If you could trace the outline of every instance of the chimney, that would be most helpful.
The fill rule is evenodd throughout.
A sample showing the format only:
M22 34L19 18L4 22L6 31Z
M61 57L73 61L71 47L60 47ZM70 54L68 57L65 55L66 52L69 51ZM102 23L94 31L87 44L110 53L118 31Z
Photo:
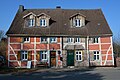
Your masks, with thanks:
M56 9L61 9L61 6L56 6Z
M19 5L19 11L20 13L24 11L24 6L23 5Z

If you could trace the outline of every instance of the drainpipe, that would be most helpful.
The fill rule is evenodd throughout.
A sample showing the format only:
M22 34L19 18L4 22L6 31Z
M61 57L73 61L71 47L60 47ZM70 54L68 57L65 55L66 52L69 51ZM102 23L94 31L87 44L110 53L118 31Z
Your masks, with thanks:
M88 63L88 67L90 67L90 59L89 48L89 36L87 36L87 57Z

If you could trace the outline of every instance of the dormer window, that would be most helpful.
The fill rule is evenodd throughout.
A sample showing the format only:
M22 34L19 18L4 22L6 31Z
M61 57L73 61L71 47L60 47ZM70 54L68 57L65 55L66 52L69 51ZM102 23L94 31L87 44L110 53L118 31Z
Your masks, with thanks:
M79 19L75 19L74 22L74 26L77 27L81 27L81 20Z
M28 26L30 27L34 26L34 19L29 19L28 22Z
M45 27L46 25L46 19L40 19L40 25L41 27Z
M71 16L70 17L70 22L71 28L80 27L85 26L85 20L86 16L82 15L84 14L77 13Z
M38 17L37 20L38 23L37 24L38 27L48 27L49 25L50 16L46 15L48 14L42 13L36 16Z

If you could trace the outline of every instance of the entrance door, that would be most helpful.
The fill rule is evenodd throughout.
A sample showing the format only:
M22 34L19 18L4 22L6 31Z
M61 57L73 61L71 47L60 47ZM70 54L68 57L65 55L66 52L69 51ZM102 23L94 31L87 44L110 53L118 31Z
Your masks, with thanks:
M68 52L67 50L67 66L74 66L74 51L73 50L69 50Z
M55 67L56 65L56 51L51 51L50 54L50 65L51 67Z

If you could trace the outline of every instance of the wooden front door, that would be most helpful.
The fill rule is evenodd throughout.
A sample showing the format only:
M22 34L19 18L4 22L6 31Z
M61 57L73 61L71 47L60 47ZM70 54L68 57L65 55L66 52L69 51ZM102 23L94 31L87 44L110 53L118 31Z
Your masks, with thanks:
M74 50L70 50L68 51L67 52L67 66L74 66Z
M50 65L51 67L55 67L56 65L56 51L51 51L50 54Z

